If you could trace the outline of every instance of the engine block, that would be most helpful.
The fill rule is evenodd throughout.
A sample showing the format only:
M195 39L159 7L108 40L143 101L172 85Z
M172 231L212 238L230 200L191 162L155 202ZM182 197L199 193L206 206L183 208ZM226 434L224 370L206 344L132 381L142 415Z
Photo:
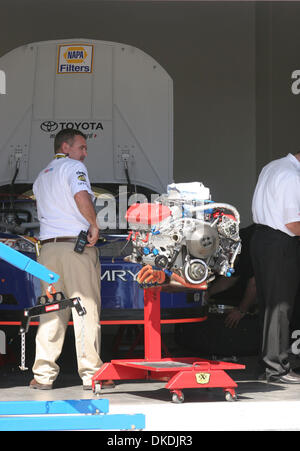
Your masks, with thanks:
M209 190L199 182L188 184L169 185L167 194L160 196L154 203L134 204L128 209L126 217L129 223L130 231L128 239L132 241L133 251L126 259L132 262L148 265L163 270L168 274L176 274L192 285L197 285L205 282L209 283L218 275L229 277L234 273L234 262L241 249L241 243L239 235L240 216L237 210L229 204L213 202L210 199Z

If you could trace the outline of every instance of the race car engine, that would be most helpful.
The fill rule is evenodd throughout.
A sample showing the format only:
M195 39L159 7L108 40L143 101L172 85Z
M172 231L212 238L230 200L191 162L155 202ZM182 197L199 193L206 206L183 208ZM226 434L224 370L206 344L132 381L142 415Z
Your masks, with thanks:
M132 240L132 254L125 259L133 262L163 270L169 275L173 274L181 277L187 283L195 286L204 282L209 283L218 275L229 277L234 273L234 262L241 249L241 244L239 234L239 226L240 220L238 211L230 204L212 202L209 197L209 190L199 182L188 184L177 184L169 185L167 194L160 196L154 203L136 203L129 208L126 215L129 225L130 231L128 239Z

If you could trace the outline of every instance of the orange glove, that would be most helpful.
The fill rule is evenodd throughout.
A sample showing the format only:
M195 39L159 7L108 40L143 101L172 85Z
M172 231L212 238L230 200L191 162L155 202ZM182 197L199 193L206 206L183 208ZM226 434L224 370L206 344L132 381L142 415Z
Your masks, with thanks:
M139 272L137 276L137 282L142 285L152 286L153 285L160 285L164 283L166 279L166 275L165 275L164 271L152 269L154 268L149 265L145 265Z

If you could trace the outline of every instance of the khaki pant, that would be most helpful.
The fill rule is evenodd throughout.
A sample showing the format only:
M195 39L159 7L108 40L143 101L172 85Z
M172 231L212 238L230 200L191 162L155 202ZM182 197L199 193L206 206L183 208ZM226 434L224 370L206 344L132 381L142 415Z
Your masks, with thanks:
M102 364L100 357L100 309L101 305L100 292L100 278L101 274L98 250L94 247L90 248L86 247L83 254L74 253L74 243L57 242L59 243L48 243L42 246L41 252L38 261L61 277L55 285L56 291L62 291L67 298L80 297L81 301L87 312L83 317L79 317L74 307L40 316L40 323L36 338L36 355L33 370L35 380L41 384L53 384L59 373L59 366L55 363L61 353L67 327L71 312L73 317L78 371L84 385L90 385L92 377ZM42 282L42 289L43 295L48 287L47 283Z

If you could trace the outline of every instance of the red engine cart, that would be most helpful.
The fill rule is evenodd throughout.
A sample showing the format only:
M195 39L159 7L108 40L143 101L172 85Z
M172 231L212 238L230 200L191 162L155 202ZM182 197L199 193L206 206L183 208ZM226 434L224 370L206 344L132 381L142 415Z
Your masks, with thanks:
M219 387L223 388L226 401L232 401L237 399L235 389L237 385L225 371L228 370L236 370L245 369L244 365L227 362L208 360L190 357L176 358L162 358L161 353L161 324L162 322L160 312L160 287L152 287L144 290L144 359L129 359L113 360L108 363L104 363L98 372L93 376L92 385L94 393L100 394L103 380L167 380L165 388L170 390L173 402L180 403L184 401L184 396L182 390L186 388L210 388ZM198 321L202 321L207 318L197 318Z

